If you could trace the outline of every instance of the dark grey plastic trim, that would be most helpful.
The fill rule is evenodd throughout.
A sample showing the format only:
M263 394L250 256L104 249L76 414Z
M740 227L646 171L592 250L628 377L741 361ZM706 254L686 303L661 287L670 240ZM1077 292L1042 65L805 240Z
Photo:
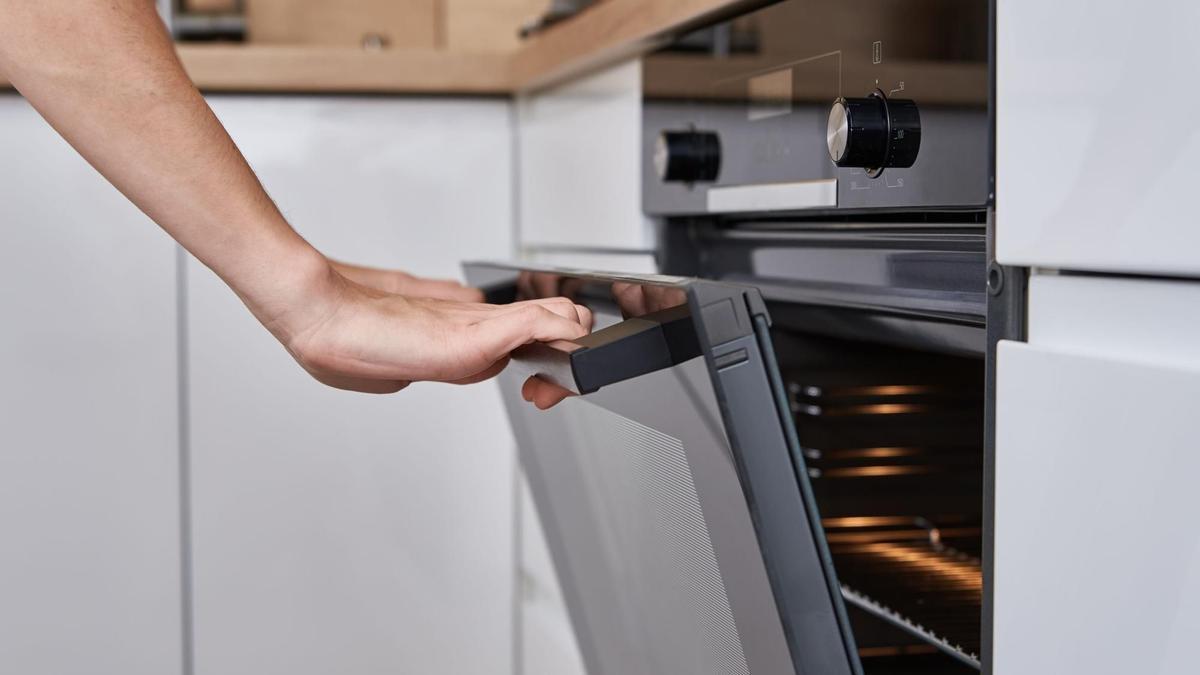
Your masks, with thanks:
M701 346L706 358L736 464L747 498L797 674L860 675L861 669L829 554L823 547L823 535L807 483L807 474L793 463L799 454L788 412L781 407L779 378L768 332L769 318L759 293L754 288L707 282L695 282L689 290Z

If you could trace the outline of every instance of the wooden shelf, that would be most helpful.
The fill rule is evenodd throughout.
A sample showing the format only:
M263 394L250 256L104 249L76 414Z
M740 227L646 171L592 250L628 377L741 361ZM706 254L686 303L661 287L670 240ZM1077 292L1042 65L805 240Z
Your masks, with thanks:
M343 47L229 45L179 45L178 50L185 67L198 87L206 91L417 93L453 94L507 94L511 89L508 73L509 56L505 54L473 54L435 50L396 50L372 51Z

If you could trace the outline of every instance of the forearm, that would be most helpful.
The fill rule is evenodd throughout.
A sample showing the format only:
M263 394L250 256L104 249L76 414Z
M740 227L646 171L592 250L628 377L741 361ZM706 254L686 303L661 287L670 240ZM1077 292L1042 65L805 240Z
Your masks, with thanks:
M229 284L306 370L330 386L369 392L394 392L415 379L468 383L494 376L506 364L509 352L527 342L575 339L586 333L592 320L587 310L561 297L499 307L446 300L412 299L396 293L408 288L437 297L480 301L479 294L452 283L391 276L379 270L342 265L345 277L290 228L210 109L186 76L150 0L0 0L0 71L81 154L134 203ZM528 394L543 407L561 399L561 392Z
M0 0L0 70L39 112L114 185L181 244L223 278L269 326L294 303L291 295L304 292L324 274L324 261L284 220L235 146L186 75L173 50L172 43L150 0Z

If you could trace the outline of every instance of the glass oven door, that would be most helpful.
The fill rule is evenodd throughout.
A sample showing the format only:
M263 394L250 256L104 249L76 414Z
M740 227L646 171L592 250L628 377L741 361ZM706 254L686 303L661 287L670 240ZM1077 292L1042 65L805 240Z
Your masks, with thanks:
M769 318L755 289L728 284L658 276L614 276L579 271L467 264L469 282L488 290L491 302L564 295L591 308L597 318L594 333L574 343L529 346L518 351L499 380L588 672L592 675L689 675L727 673L838 675L861 672L816 509L768 334ZM534 373L578 393L549 411L539 411L520 397L522 381Z

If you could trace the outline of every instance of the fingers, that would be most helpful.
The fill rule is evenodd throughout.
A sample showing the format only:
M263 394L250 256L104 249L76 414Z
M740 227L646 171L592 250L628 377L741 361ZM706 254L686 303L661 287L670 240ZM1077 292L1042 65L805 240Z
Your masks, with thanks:
M524 400L533 403L539 410L546 410L574 395L572 392L535 376L527 379L523 385L521 393Z
M583 305L576 305L575 308L578 315L580 324L590 332L591 332L594 326L594 316L591 310L587 307Z
M498 360L520 346L535 341L548 342L558 340L574 340L586 335L588 331L577 319L569 319L542 306L528 305L518 310L500 314L470 327L470 340L488 355L491 361Z
M341 275L354 282L384 292L418 298L429 298L462 302L483 302L484 296L480 290L465 286L454 279L432 279L415 276L401 271L358 266L330 259L331 264Z
M466 303L482 303L484 299L483 293L478 289L466 286L454 280L442 280L414 279L402 290L400 294L412 297L420 297Z
M569 299L564 297L555 297L514 303L498 307L503 311L523 311L530 306L543 308L586 327L590 331L593 319L591 311L582 305L577 305Z

